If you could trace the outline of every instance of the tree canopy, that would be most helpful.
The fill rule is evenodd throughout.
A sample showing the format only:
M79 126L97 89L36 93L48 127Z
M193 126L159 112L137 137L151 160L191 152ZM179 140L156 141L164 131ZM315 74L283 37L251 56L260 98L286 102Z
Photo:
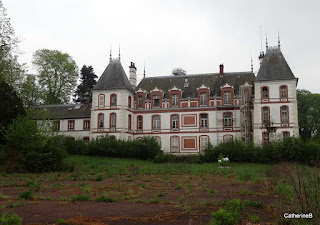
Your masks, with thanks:
M78 75L78 70L77 66L75 62L69 54L57 50L41 49L36 51L33 55L33 59L32 63L36 68L38 72L37 76L41 91L43 95L45 105L46 104L52 104L67 103L70 101L70 97L75 87Z
M74 101L77 102L82 102L87 98L88 98L90 103L92 102L92 91L91 91L93 87L97 82L96 79L98 78L96 74L95 74L92 66L89 66L83 65L80 72L80 80L81 82L76 89L74 97L75 97Z

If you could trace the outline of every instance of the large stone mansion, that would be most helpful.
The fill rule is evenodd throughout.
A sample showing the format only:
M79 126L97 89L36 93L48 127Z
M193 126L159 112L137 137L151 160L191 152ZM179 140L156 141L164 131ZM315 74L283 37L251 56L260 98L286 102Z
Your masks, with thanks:
M114 60L110 58L110 62L92 91L92 104L59 105L41 106L50 112L53 118L57 123L57 129L59 134L71 136L78 139L92 139L107 135L113 136L118 139L129 140L138 139L148 135L156 138L166 153L198 153L204 149L210 140L213 145L233 139L242 139L247 142L253 141L255 145L292 136L299 137L296 90L298 79L294 76L279 47L267 47L265 55L262 51L260 57L260 68L256 77L252 70L248 72L235 72L229 73L224 71L224 66L220 64L218 73L178 75L151 77L145 77L137 85L136 70L134 62L129 67L129 80L119 58Z

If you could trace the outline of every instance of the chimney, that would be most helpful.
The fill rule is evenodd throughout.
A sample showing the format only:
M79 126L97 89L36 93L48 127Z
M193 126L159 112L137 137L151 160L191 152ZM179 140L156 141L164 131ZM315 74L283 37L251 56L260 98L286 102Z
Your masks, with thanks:
M224 65L222 64L219 65L220 71L220 76L224 74Z
M134 88L137 86L136 72L137 70L135 66L135 63L131 62L130 66L129 67L129 78L131 86Z
M261 52L260 53L259 58L260 64L261 66L264 56L265 56L263 51Z

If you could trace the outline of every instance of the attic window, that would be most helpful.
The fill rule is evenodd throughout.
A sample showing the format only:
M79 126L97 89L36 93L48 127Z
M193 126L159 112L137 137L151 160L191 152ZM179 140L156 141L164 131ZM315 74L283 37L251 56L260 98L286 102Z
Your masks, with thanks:
M186 77L184 84L184 86L185 88L189 86L189 83L187 78Z
M156 107L160 107L160 100L159 95L154 95L153 98L153 106Z

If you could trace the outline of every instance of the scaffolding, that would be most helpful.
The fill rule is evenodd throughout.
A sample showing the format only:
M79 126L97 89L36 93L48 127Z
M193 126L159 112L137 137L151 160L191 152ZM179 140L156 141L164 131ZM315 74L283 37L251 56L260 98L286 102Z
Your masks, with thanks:
M241 86L240 87L240 95L241 99L240 110L240 123L241 139L246 142L244 143L248 143L252 142L253 131L252 126L252 86L247 83Z

